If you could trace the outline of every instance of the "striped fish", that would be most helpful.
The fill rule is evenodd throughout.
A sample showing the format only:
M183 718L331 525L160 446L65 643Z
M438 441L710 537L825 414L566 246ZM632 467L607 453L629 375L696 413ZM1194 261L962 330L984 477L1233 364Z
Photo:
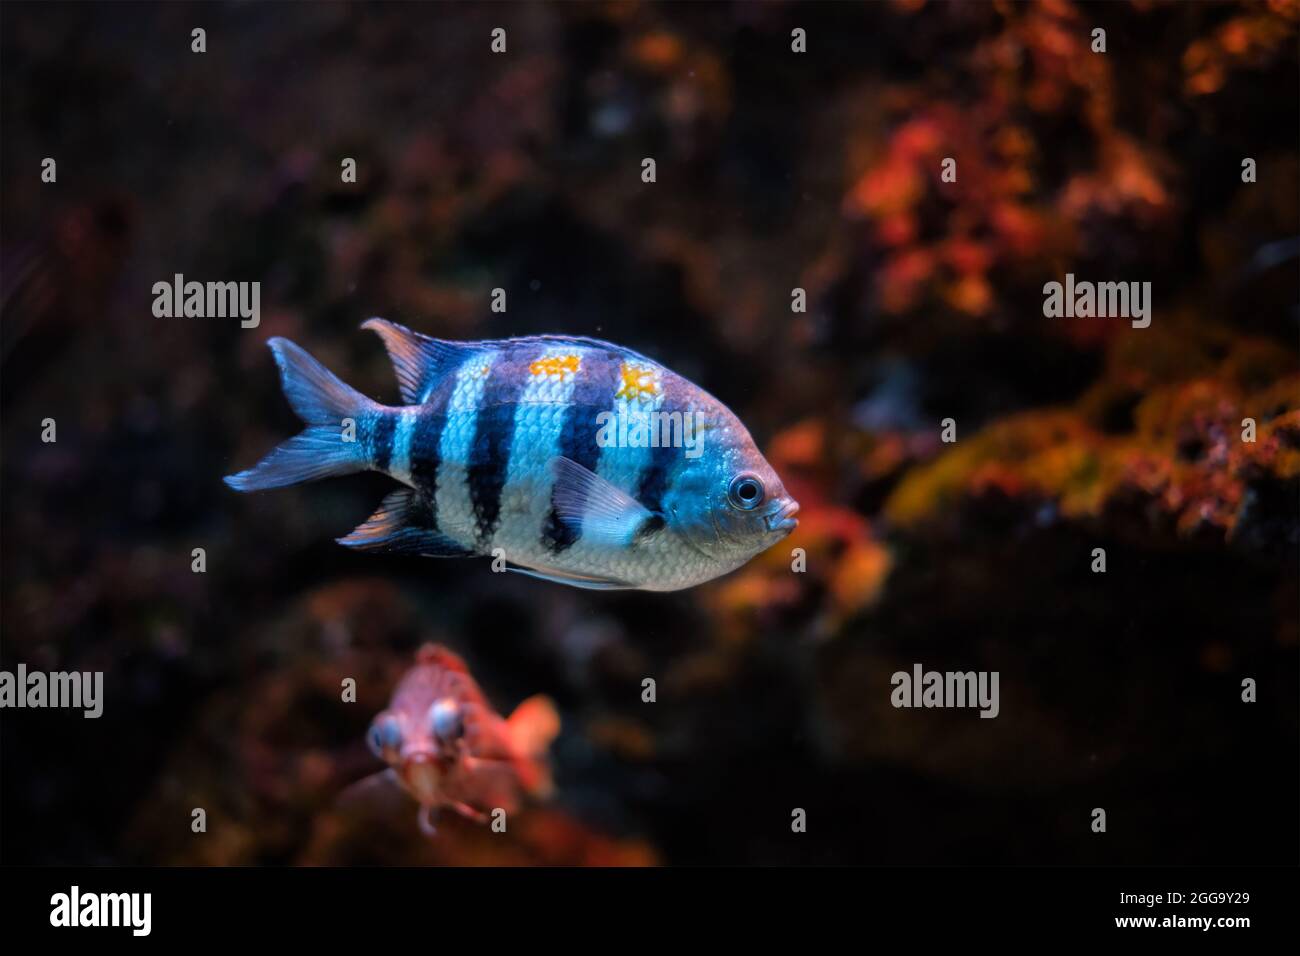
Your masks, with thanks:
M224 479L236 491L254 491L370 469L387 474L402 485L340 543L356 549L444 557L492 555L513 571L580 587L669 591L696 585L737 568L793 531L798 507L733 412L699 387L630 349L591 338L548 336L469 342L432 339L380 318L363 324L381 336L396 370L403 404L394 408L374 402L343 383L297 345L280 337L269 340L286 397L307 427L250 469Z

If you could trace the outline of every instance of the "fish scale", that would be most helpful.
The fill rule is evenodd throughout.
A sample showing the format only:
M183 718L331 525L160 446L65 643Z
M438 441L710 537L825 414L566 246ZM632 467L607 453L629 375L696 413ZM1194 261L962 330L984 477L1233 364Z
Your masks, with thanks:
M448 376L434 385L423 404L416 410L414 426L408 431L408 446L405 450L412 485L422 493L428 502L434 528L438 528L438 477L441 460L441 442L447 420L446 411L456 380L454 376Z
M554 412L522 407L516 419L523 424L525 437L516 436L516 451L527 463L518 467L513 500L527 504L527 517L493 541L511 560L527 565L550 564L585 575L609 574L612 569L632 579L651 567L656 576L677 580L699 574L710 559L690 547L668 538L643 543L623 554L611 554L608 549L584 543L580 528L570 530L571 545L557 553L551 549L547 533L551 526L553 510L550 506L551 483L546 469L529 466L547 461L559 449L549 441L551 428L533 428L531 419ZM671 385L676 376L648 363L634 360L632 367L648 375L653 393L619 396L627 363L621 356L592 349L579 351L578 381L586 381L586 374L607 387L602 400L592 395L593 405L565 409L565 418L589 419L593 424L602 410L629 417L663 411L694 412L689 392ZM677 448L598 447L595 425L583 436L591 445L576 444L571 449L597 464L593 471L616 487L630 491L638 490L647 474L654 473L653 487L661 495L671 466L683 453ZM531 533L539 520L543 530L540 538ZM602 365L615 370L617 375L601 374ZM665 399L674 396L671 406Z
M520 397L515 416L515 432L502 505L502 526L493 544L508 552L530 535L545 534L545 528L539 533L536 516L545 508L547 513L553 479L547 465L553 456L571 451L565 440L575 407L573 401L580 380L585 381L594 356L586 354L576 355L571 347L553 346L545 349L530 365L527 384Z
M516 481L511 493L520 519L494 542L510 557L522 563L551 563L574 570L595 571L584 548L562 558L563 552L581 543L582 526L565 524L557 536L551 499L552 477L545 463L561 453L594 471L621 489L633 489L646 461L645 449L601 448L597 443L597 415L601 412L649 411L662 405L663 397L634 402L615 397L621 377L610 374L624 366L620 356L593 349L571 350L555 354L572 355L577 361L572 384L564 386L565 401L560 405L538 405L535 401L521 408L516 418L525 434L523 441L516 437L516 454L521 463L512 469ZM556 550L550 545L560 534L568 546ZM572 398L581 386L582 404L573 406ZM567 446L562 447L562 438L567 438Z
M622 359L605 351L586 349L579 354L580 363L567 394L561 430L555 453L572 460L593 471L598 469L602 451L597 442L598 429L597 414L609 407L619 385ZM571 547L578 540L581 528L559 520L555 507L547 508L542 534L542 542L550 554L557 554ZM549 481L544 489L549 502L551 485Z
M387 472L391 456L393 439L397 417L386 413L379 413L368 418L372 425L370 437L370 457L376 470Z
M634 421L636 417L666 410L689 411L685 406L665 409L665 393L662 370L650 363L615 356L619 370L613 393L607 396L601 410L611 411L618 420ZM650 461L652 449L646 448L610 446L598 449L596 474L616 487L634 494L639 485L641 476ZM593 573L611 558L603 549L584 544L580 536L572 548L564 565L582 573ZM640 554L613 558L619 570L626 574L633 570L632 565L640 561L671 561L673 556L655 554L656 549L642 546ZM650 376L651 393L622 394L628 376L642 369ZM679 560L690 561L692 556L688 554L677 554ZM680 455L680 449L669 449Z
M438 497L436 502L439 527L457 542L467 547L473 547L477 542L477 526L469 485L469 459L477 428L477 421L487 376L497 357L495 352L470 357L455 372L455 385L446 412L439 452L440 462L437 469Z
M466 477L474 517L475 545L481 551L489 550L499 524L501 499L508 473L517 425L518 405L529 384L529 367L542 353L542 348L520 347L499 352L485 381L474 426Z

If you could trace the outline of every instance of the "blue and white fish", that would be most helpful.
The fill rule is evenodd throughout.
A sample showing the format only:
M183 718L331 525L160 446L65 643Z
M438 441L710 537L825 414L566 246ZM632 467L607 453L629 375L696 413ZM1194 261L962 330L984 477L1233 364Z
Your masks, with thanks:
M391 407L374 402L343 383L298 346L283 338L270 339L286 397L307 427L250 469L224 479L234 490L252 491L366 470L382 472L404 485L386 497L376 512L339 542L355 549L445 557L493 554L524 574L586 588L668 591L693 586L734 570L793 531L798 507L734 413L699 387L633 350L591 338L548 336L469 342L436 340L379 318L363 323L382 337L396 370L404 406Z

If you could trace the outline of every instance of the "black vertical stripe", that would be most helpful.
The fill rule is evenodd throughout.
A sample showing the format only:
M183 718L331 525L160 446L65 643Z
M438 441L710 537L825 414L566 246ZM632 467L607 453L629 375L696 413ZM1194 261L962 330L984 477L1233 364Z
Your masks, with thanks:
M511 347L498 356L489 373L475 421L474 435L470 447L467 471L468 490L474 513L478 542L481 547L487 546L499 526L501 497L508 471L518 401L529 380L531 362L542 354L543 345L528 344Z
M438 528L437 514L438 470L441 462L440 446L447 419L446 412L456 385L458 368L453 366L434 384L426 402L420 406L415 425L412 430L409 459L411 479L428 504L428 525L433 531Z
M375 470L386 471L391 459L392 449L392 441L397 419L398 412L386 409L373 414L371 428L370 448L372 465Z
M588 351L583 353L577 373L570 405L565 412L556 454L568 458L595 472L599 465L601 450L596 441L599 428L597 416L600 412L613 410L615 392L621 379L622 358L611 352ZM552 506L543 524L542 543L552 553L558 554L572 546L581 536L581 527L562 522Z
M667 491L672 470L678 458L684 454L684 448L668 447L652 447L649 461L642 467L636 499L653 513L661 513L663 508L663 498Z
M681 439L684 447L664 446L652 447L638 477L636 499L654 514L662 514L664 499L676 464L685 454L684 444L686 425L686 416L693 414L687 407L689 403L683 400L682 389L677 379L665 373L660 380L665 395L660 409L662 413L679 412L683 420L680 434L670 428L667 435L663 434L662 423L652 420L651 424L654 440L671 439Z

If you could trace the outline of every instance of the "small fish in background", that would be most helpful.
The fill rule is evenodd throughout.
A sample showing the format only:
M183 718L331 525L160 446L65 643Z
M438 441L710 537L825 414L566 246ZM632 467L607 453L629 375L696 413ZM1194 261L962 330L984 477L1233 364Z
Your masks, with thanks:
M343 383L298 346L280 337L269 340L287 399L308 427L250 469L225 478L229 486L244 493L370 469L386 474L405 486L387 496L376 512L339 543L358 549L443 557L491 555L504 557L514 571L583 588L668 591L689 587L733 571L795 529L797 506L740 421L726 406L697 386L637 352L595 339L551 336L457 343L431 338L384 320L372 318L362 326L380 334L395 366L405 406L389 407L372 401ZM355 423L354 441L343 440L345 418Z
M439 809L448 808L482 824L488 822L494 809L515 813L524 797L546 798L554 790L546 754L561 725L554 704L543 695L527 699L505 720L493 710L459 656L440 645L426 644L417 652L415 665L399 682L388 708L373 719L367 737L370 750L390 768L351 787L354 795L376 784L396 783L420 804L418 823L423 834L435 836L434 819Z

